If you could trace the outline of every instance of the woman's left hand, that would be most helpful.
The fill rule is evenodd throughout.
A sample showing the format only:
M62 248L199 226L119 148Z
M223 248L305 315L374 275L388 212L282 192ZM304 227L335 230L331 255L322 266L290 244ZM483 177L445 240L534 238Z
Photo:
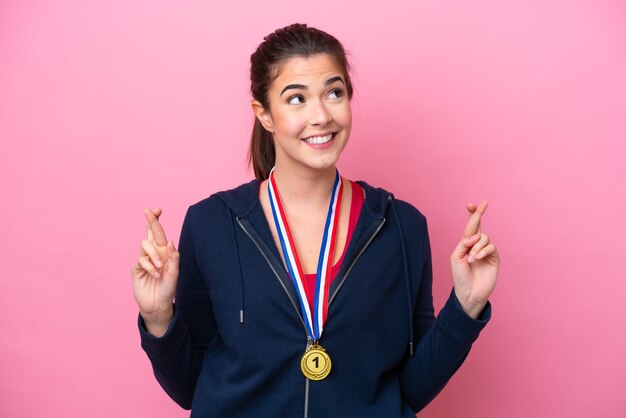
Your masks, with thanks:
M470 214L462 238L453 252L450 258L455 293L465 312L470 316L475 319L479 316L486 304L488 299L495 287L497 278L500 259L498 252L494 244L490 242L488 235L480 231L480 221L488 205L488 201L484 201L477 207L471 202L467 207Z

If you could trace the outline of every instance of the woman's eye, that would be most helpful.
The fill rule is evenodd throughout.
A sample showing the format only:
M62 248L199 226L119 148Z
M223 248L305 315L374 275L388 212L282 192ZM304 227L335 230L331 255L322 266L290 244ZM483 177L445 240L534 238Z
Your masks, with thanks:
M299 95L294 95L289 98L288 101L289 104L301 104L303 101L303 97Z
M331 91L329 95L335 97L330 97L333 98L339 98L343 96L343 89L338 88Z

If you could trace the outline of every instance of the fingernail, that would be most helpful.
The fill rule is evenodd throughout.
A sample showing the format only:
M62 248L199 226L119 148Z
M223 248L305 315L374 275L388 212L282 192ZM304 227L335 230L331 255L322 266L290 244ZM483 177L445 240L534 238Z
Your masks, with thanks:
M162 262L159 260L156 261L156 266L160 268L161 267L163 266Z
M154 275L155 278L159 278L160 276L159 272L155 272Z
M473 255L469 255L467 259L468 262L473 262L475 258Z

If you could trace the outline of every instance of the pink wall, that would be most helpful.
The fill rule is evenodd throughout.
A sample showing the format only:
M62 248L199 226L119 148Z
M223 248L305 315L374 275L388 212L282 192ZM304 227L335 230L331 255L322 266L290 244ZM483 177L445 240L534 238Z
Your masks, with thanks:
M463 228L466 201L490 200L483 224L503 256L499 283L492 298L494 316L459 373L420 417L626 417L626 312L622 305L626 291L624 276L626 192L626 6L622 1L416 2L385 1L373 8L323 0L308 4L271 0L245 6L210 6L211 2L10 0L0 1L0 173L2 177L0 312L0 417L187 417L160 389L140 348L129 272L145 230L142 208L161 206L165 229L176 243L187 205L252 178L244 161L251 123L247 77L249 55L265 34L288 23L303 21L335 34L352 53L357 94L353 102L355 115L352 139L339 164L343 175L386 188L417 206L428 217L434 254L436 308L440 309L451 286L448 258Z

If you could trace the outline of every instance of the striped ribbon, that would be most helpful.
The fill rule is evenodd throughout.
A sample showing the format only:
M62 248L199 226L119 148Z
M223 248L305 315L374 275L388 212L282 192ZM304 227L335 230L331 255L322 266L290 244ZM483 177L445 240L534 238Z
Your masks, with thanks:
M274 167L269 173L268 190L269 198L273 216L280 240L282 250L290 276L299 298L303 316L310 337L315 341L319 340L322 334L328 311L328 299L331 275L332 261L336 239L343 187L338 170L336 168L336 175L326 220L324 230L316 274L316 283L314 297L314 312L311 312L305 290L305 276L301 266L283 207L279 195L275 180L273 176Z

